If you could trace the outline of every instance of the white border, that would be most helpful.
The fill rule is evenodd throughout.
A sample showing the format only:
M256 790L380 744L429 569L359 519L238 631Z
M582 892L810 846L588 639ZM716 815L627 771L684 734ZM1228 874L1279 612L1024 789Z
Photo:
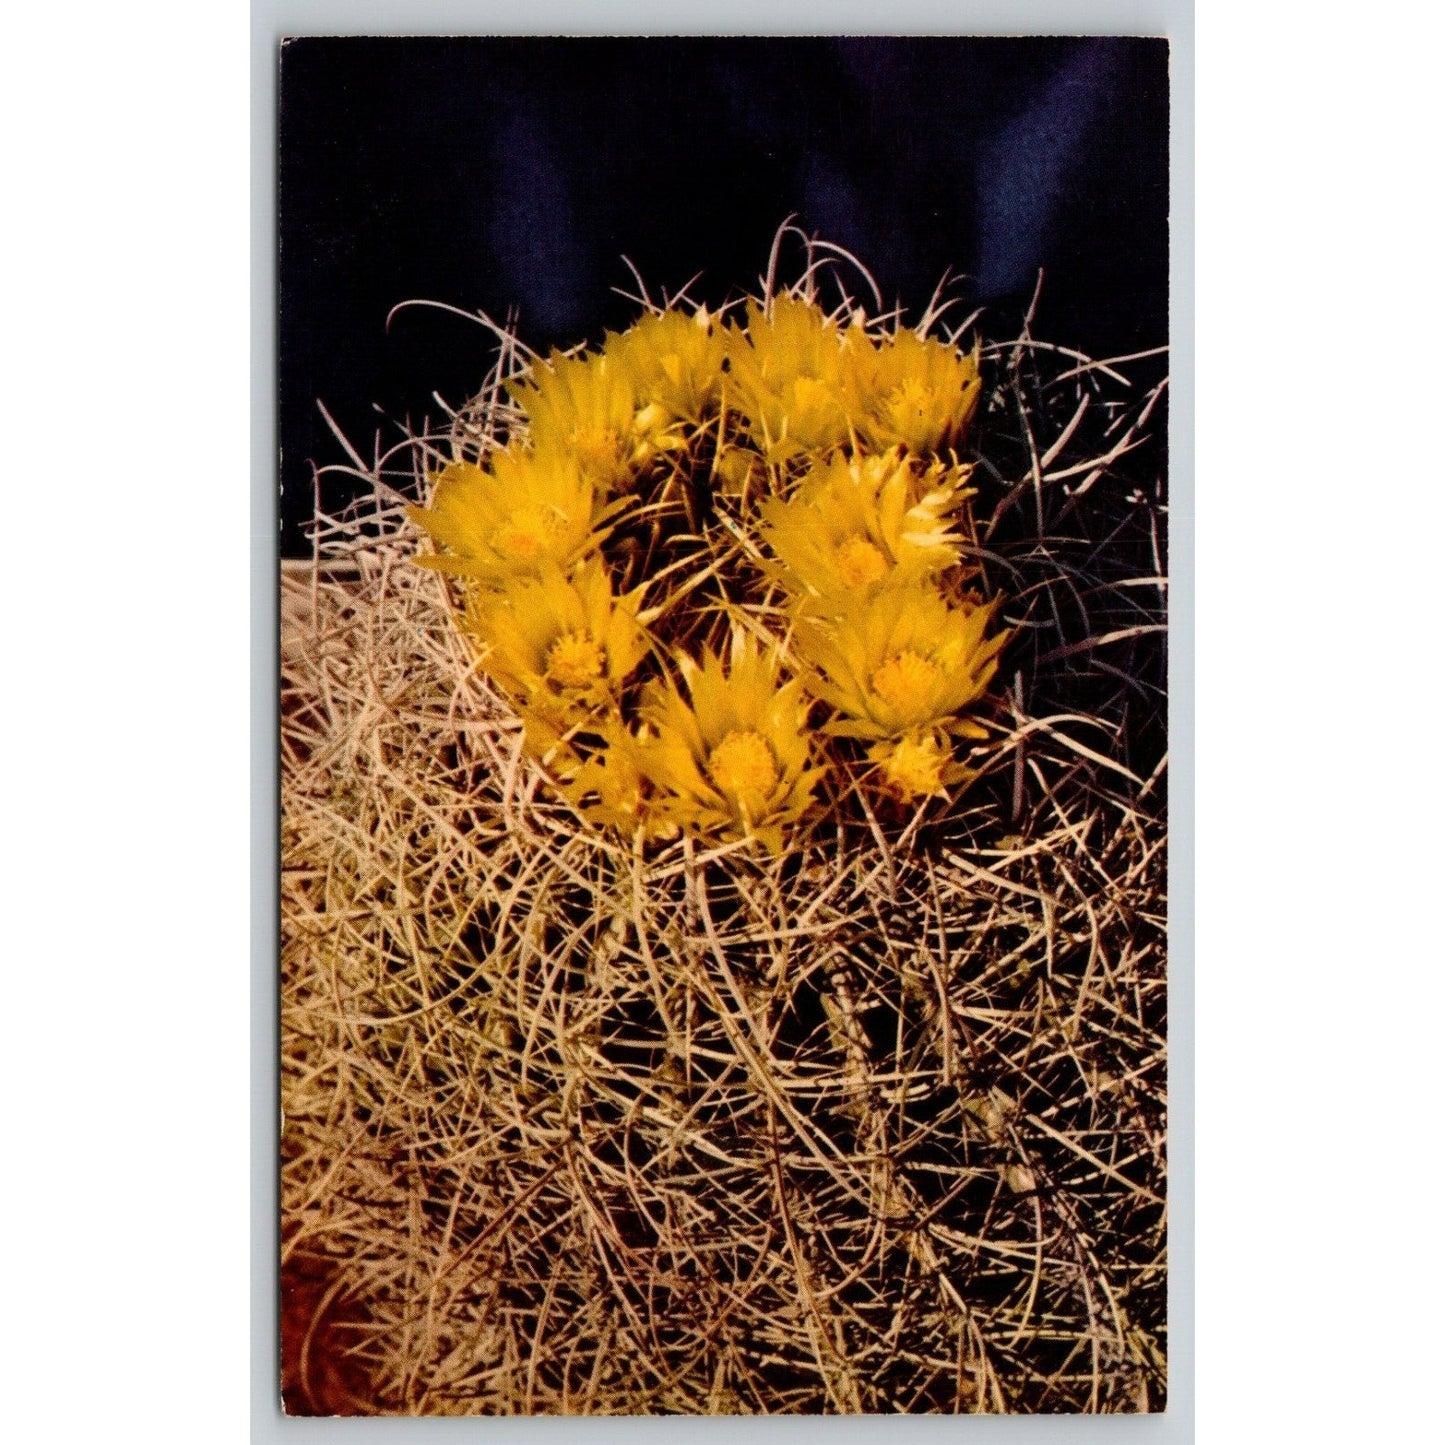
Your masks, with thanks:
M259 456L270 446L269 141L257 147L254 286L246 256L248 91L264 136L272 33L381 26L375 5L257 7L249 71L246 10L234 1L144 0L108 7L57 3L12 7L0 107L7 144L6 384L12 511L0 591L6 626L4 948L8 1378L9 1435L21 1440L239 1441L246 1434L247 1188L247 1009L248 825L266 849L274 826L273 733L247 720L249 558L268 571L270 511L259 505L255 544L246 531L247 326L254 300ZM1436 1434L1441 1250L1433 1166L1438 1137L1440 781L1436 708L1443 494L1433 423L1444 321L1435 252L1442 14L1388 0L1364 8L1211 3L1199 15L1199 939L1198 1415L1205 1440L1416 1441ZM1167 31L1175 38L1175 127L1192 121L1188 7L893 4L858 19L857 29ZM1180 313L1194 245L1192 136L1175 132L1176 445L1190 357ZM842 30L858 9L778 3L729 8L727 29ZM579 4L607 28L701 29L709 15ZM516 29L516 12L456 5L448 29ZM391 4L391 29L415 29L441 8ZM1151 1422L1069 1420L1080 1440ZM1189 641L1184 585L1176 593L1175 665ZM252 1119L271 1132L269 1084L258 1074ZM988 1422L916 1420L907 1429L965 1431ZM1176 1151L1186 1127L1175 1038ZM272 634L263 615L253 631L265 675ZM481 1434L539 1423L456 1422ZM1191 459L1175 452L1176 508ZM557 11L516 7L545 30ZM1187 1022L1176 976L1172 1023Z

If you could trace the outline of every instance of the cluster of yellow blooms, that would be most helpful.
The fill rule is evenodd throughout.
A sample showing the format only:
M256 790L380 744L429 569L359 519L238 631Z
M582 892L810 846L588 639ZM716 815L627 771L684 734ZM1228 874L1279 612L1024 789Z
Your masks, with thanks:
M585 816L634 837L756 838L778 852L789 829L821 809L819 787L911 804L967 779L953 740L988 736L968 710L984 696L1008 633L991 628L995 609L970 589L970 468L958 455L981 391L977 359L942 341L828 316L811 300L785 293L747 307L743 324L674 306L607 337L599 351L539 361L508 389L523 422L504 448L447 465L435 476L431 506L411 513L437 546L418 561L460 579L463 625L479 645L479 666L510 696L524 723L525 744Z

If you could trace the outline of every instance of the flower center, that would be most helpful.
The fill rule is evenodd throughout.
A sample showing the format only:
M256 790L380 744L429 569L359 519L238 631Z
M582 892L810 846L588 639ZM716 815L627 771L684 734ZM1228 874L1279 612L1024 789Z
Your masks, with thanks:
M890 658L874 671L872 678L872 690L884 703L902 712L914 712L925 708L938 676L939 669L935 662L910 650L905 650Z
M559 636L551 645L547 654L546 676L566 688L584 687L602 675L604 658L602 649L594 640L582 633L566 632Z
M887 783L905 799L937 792L940 786L942 769L945 759L944 751L934 737L919 739L909 738L901 739L883 761L882 770Z
M564 519L554 510L533 505L519 508L510 515L497 533L497 547L502 554L515 561L532 562L551 550L562 532Z
M839 575L844 584L851 589L860 588L887 576L890 568L886 557L874 543L860 535L853 535L837 547L836 558Z
M816 405L821 406L832 400L832 393L827 383L813 376L804 374L793 379L793 394L798 403L803 406Z
M708 769L714 783L725 794L735 797L746 808L754 812L773 790L778 782L778 770L771 747L761 733L751 730L729 732L708 758Z
M615 429L603 425L578 428L573 437L575 454L582 470L593 472L609 472L616 467L622 448L622 440Z
M908 378L887 398L887 405L895 421L902 426L924 421L933 408L936 401L931 390L916 378Z

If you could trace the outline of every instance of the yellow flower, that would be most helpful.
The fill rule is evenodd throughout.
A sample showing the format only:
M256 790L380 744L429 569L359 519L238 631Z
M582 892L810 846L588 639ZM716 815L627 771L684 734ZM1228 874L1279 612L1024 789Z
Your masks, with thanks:
M872 347L858 328L842 329L809 302L785 294L774 297L766 309L749 302L747 331L728 333L731 379L726 399L743 414L751 438L771 462L784 461L806 451L825 450L849 442L864 412L857 374L857 358Z
M676 439L665 434L666 418L660 406L640 405L631 370L604 353L569 357L554 353L548 362L536 364L526 379L510 383L508 389L527 417L530 445L539 453L566 459L604 495L627 488L636 473L655 456L659 448L676 444Z
M793 590L826 598L855 593L881 584L930 575L958 561L960 536L950 529L949 515L972 493L962 488L969 472L962 468L948 469L937 463L922 472L897 450L874 457L836 457L815 467L804 479L795 495L787 501L772 499L762 504L765 539L782 564L782 579Z
M892 739L935 727L963 736L982 737L983 730L960 714L983 696L997 668L997 657L1010 634L985 635L994 610L991 606L952 606L927 584L889 586L842 602L832 617L804 617L794 640L798 654L812 670L808 686L841 714L826 730L837 735Z
M629 380L645 415L649 407L658 407L666 421L697 422L717 406L727 345L724 327L716 322L703 307L691 314L675 307L656 314L646 315L626 332L608 336L603 352Z
M809 767L808 703L796 681L780 686L775 654L760 655L753 643L735 632L728 665L708 651L700 665L685 657L680 663L689 694L686 700L670 682L649 683L642 708L655 733L640 746L640 767L655 789L659 813L696 834L718 836L726 840L756 837L775 853L781 851L785 827L803 816L823 769Z
M513 574L536 574L546 565L565 567L588 552L605 534L605 524L619 506L598 507L594 485L560 458L515 448L494 455L487 470L466 461L449 464L437 475L430 508L408 508L409 518L425 529L446 553L415 558L422 565L495 585Z
M649 807L650 783L641 769L641 741L617 720L607 720L597 728L600 744L563 785L563 791L583 815L598 826L613 827L629 837L641 829L646 838L677 831L675 826L662 819Z
M973 777L972 770L953 761L951 740L937 730L928 730L880 742L869 748L868 756L877 766L879 776L886 791L905 803L918 798L943 794L945 786Z
M463 621L484 646L478 665L516 698L527 728L527 744L540 755L557 744L567 728L614 704L622 685L644 656L648 640L637 620L638 593L614 599L607 573L599 561L592 559L582 565L570 581L553 565L537 577L511 577L500 590L474 596Z
M900 445L920 455L959 447L979 401L981 386L976 352L966 356L944 342L902 329L859 362L871 403L858 429L870 445L880 449Z

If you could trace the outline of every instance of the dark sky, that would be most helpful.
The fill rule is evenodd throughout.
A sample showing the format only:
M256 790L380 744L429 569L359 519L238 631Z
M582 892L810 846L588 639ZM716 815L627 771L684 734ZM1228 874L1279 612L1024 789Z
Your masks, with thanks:
M365 454L380 417L433 412L432 390L456 402L477 387L489 358L484 330L436 311L406 310L385 329L386 314L399 300L425 298L519 319L521 338L536 349L593 339L634 312L609 289L631 285L625 254L657 292L705 273L691 294L716 303L756 285L778 225L791 213L806 230L853 250L871 269L887 299L919 312L946 270L968 277L958 294L989 307L991 335L1015 328L1041 265L1047 276L1035 333L1102 356L1162 344L1167 334L1167 44L1145 39L315 39L283 46L280 97L280 409L283 551L303 551L299 522L311 511L312 466L343 459L315 405L319 397Z

